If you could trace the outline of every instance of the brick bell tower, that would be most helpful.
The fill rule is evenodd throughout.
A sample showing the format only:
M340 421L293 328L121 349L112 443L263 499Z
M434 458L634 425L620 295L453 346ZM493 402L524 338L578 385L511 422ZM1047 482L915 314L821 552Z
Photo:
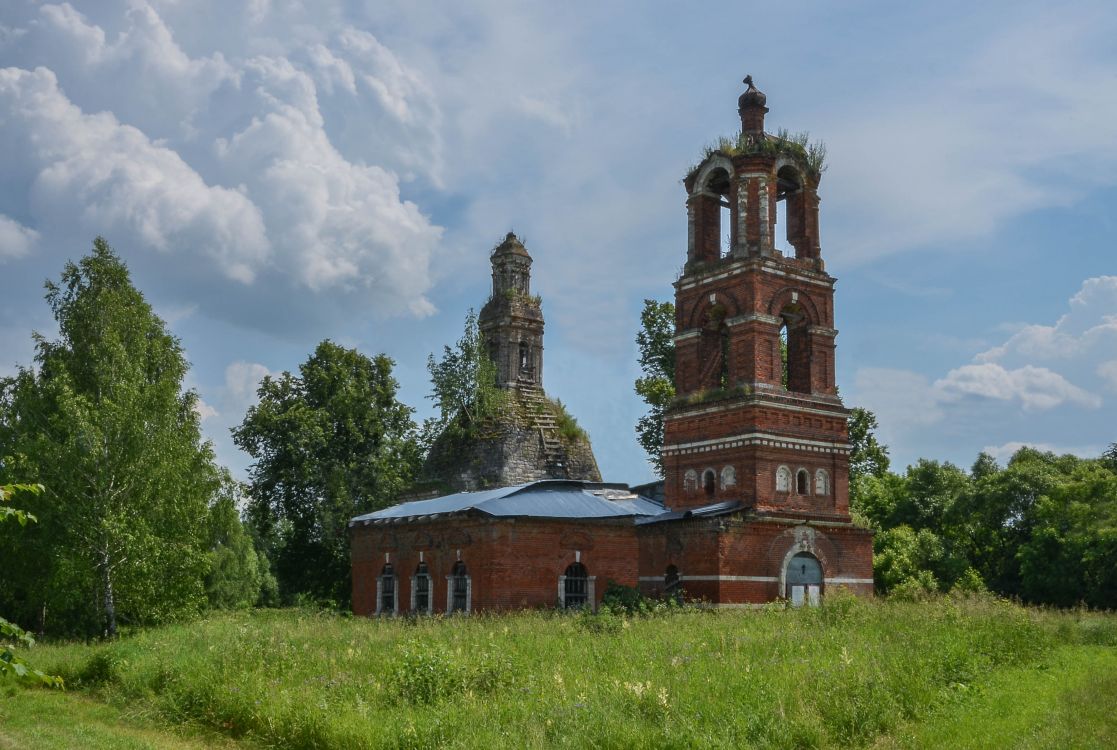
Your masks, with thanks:
M825 271L818 230L820 152L795 139L765 133L766 97L749 78L738 103L742 130L736 142L725 140L686 176L688 227L687 261L676 288L676 403L664 417L664 454L666 504L675 511L735 500L757 515L799 524L805 520L848 523L848 414L835 388L834 278ZM776 231L783 231L794 255L777 250ZM781 203L784 227L776 224Z
M503 388L525 387L542 389L543 341L544 321L539 298L531 294L531 271L532 259L526 248L513 232L509 232L501 244L494 248L490 257L492 268L492 295L479 314L479 328L488 344L490 357L497 366L497 384Z

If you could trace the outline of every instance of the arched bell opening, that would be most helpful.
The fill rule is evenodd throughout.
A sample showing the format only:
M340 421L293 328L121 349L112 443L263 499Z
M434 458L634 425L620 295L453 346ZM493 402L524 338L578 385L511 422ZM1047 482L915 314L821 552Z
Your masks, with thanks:
M731 164L724 159L725 166L708 166L701 177L690 197L691 233L693 240L693 251L688 261L713 262L728 255L736 244L737 230L732 208L733 186L731 179Z
M777 171L777 224L783 226L781 249L786 255L793 251L796 258L808 258L818 256L810 239L808 228L810 224L808 213L811 209L812 202L808 200L808 191L806 183L798 169L790 165L785 165Z
M781 383L788 391L802 393L812 393L811 372L811 360L812 354L809 336L809 321L799 305L794 303L785 307L780 313L780 342Z

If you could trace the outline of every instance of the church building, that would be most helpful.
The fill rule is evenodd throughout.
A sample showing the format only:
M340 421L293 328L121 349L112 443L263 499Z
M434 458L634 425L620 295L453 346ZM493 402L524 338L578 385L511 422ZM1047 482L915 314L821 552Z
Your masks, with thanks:
M849 418L835 387L834 278L824 270L818 223L820 154L799 140L765 133L766 98L749 79L737 105L742 129L736 141L724 140L686 176L688 236L685 269L675 284L676 399L665 415L663 504L620 484L600 483L589 447L566 446L563 456L534 423L501 449L506 463L516 464L522 481L484 488L449 481L455 492L411 501L354 518L351 522L354 613L363 615L534 607L598 606L608 581L639 588L648 595L680 597L722 607L747 606L786 597L794 604L816 604L826 591L840 586L865 595L873 591L871 532L852 524L848 508ZM494 294L479 318L502 386L541 399L543 317L530 291L530 256L512 234L492 254ZM589 451L580 471L570 471L568 456ZM782 229L790 250L784 255L775 239Z

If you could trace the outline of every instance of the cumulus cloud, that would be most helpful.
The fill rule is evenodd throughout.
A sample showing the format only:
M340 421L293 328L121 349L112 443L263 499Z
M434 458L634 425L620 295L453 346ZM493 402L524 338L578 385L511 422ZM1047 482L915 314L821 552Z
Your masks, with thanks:
M209 419L219 416L219 412L212 406L200 398L198 398L194 405L194 409L199 418L199 420L203 422Z
M1045 368L1028 366L1009 371L996 363L984 363L967 365L954 369L933 385L938 396L944 401L958 401L969 396L1004 401L1019 401L1025 409L1050 409L1067 403L1093 408L1101 406L1100 398L1072 384L1059 374Z
M1003 445L984 448L1001 459L1025 444L1019 440L1020 433L1044 435L1043 441L1026 443L1044 449L1086 456L1097 455L1113 420L1111 407L1101 393L1117 391L1117 307L1117 276L1087 278L1067 303L1067 311L1053 324L1036 323L1019 326L1003 343L986 349L968 363L953 368L934 381L913 372L867 368L857 370L853 391L854 401L876 412L885 435L894 438L932 424L945 433L1004 439Z
M242 361L236 361L231 363L226 367L225 374L224 396L228 407L227 411L241 412L247 409L256 399L256 392L264 377L276 375L262 364Z
M1099 376L1104 380L1105 384L1110 390L1117 391L1117 360L1109 360L1098 365L1096 371Z
M0 124L0 137L12 162L28 164L36 174L30 188L32 213L47 231L53 223L79 222L88 233L128 233L156 251L193 250L200 239L202 252L210 256L228 277L250 283L256 266L268 256L268 244L261 215L248 198L236 191L208 185L174 151L151 142L142 132L118 122L111 114L85 115L64 96L53 73L41 67L33 71L10 68L0 70L0 110L7 114Z
M67 3L5 10L22 32L0 47L0 72L0 151L12 180L26 191L0 194L0 258L27 254L37 232L57 246L59 233L109 236L116 246L155 250L183 270L195 284L210 265L234 283L251 286L266 274L269 288L254 293L262 305L290 299L315 312L357 304L379 315L430 314L431 260L441 241L441 229L401 194L400 179L422 173L437 181L439 112L424 80L370 33L334 23L310 40L295 34L255 40L265 52L240 47L188 54L154 4L136 0L114 14L101 12L96 23ZM259 2L242 13L240 24L268 24L275 8ZM347 100L327 115L321 97ZM331 292L327 305L311 304L309 298ZM224 306L224 314L238 315L237 306ZM5 216L27 216L20 226ZM246 305L239 314L258 315Z
M29 254L39 237L39 232L24 226L7 216L0 214L0 262L6 258L17 258Z
M976 359L981 362L1024 361L1067 361L1097 353L1117 351L1117 276L1101 276L1085 280L1079 290L1068 302L1069 310L1053 325L1027 325L1020 328L1003 344L992 348L978 355Z

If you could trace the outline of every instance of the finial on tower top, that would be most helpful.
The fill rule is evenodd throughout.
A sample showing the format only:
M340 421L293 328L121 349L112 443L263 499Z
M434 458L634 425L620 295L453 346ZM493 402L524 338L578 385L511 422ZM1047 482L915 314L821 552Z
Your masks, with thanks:
M746 134L757 135L763 134L764 116L768 111L766 104L766 95L757 89L750 73L743 80L748 89L738 98L739 112L742 122L742 132Z

